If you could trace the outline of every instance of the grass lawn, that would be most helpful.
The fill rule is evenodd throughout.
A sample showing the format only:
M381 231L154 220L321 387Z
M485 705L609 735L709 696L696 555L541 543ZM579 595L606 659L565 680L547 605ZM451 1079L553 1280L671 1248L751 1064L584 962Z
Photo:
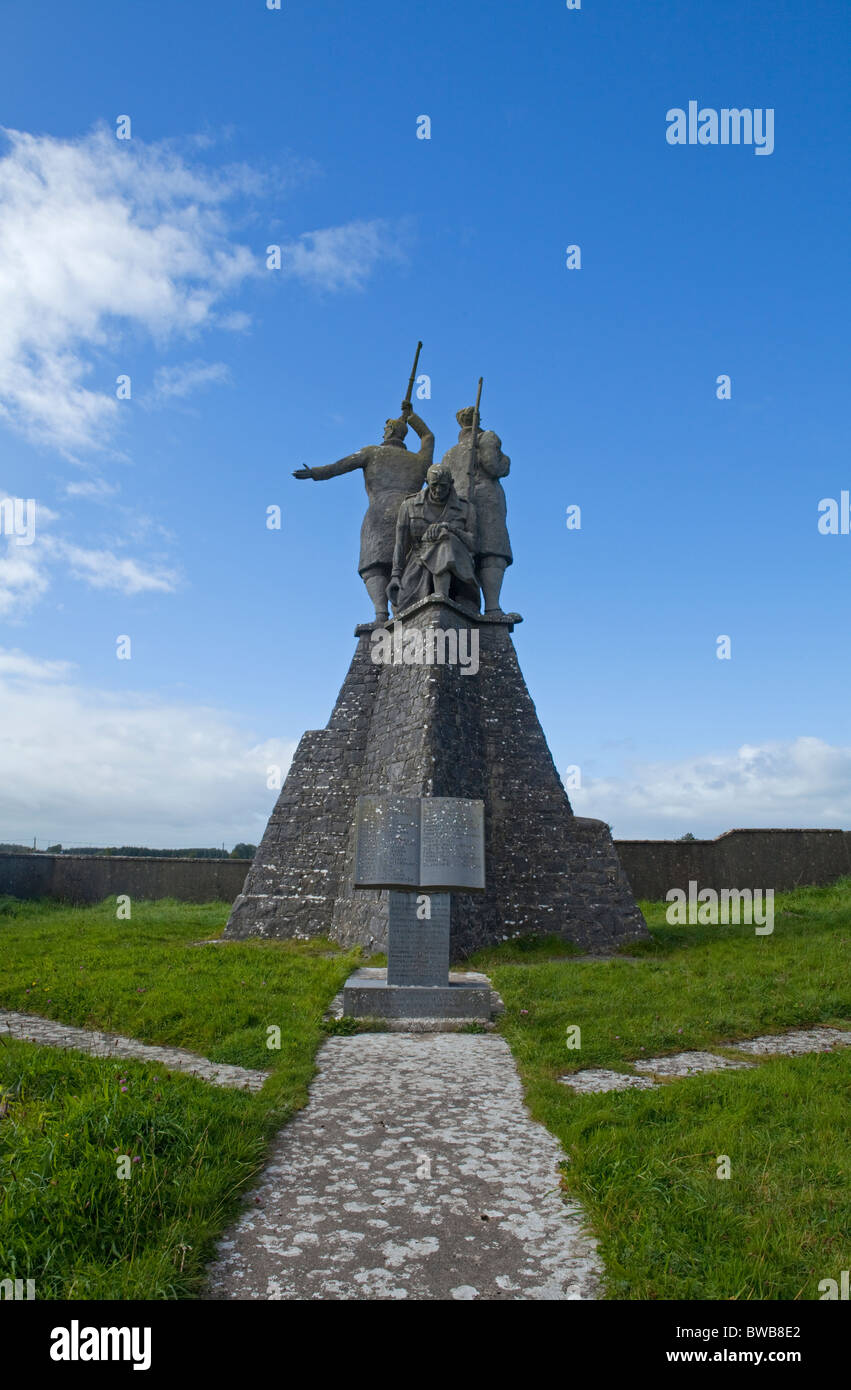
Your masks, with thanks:
M26 1011L85 1027L119 1032L143 1041L187 1047L210 1058L273 1072L260 1095L229 1091L152 1065L97 1058L0 1038L0 1278L35 1278L37 1298L176 1298L197 1293L214 1238L238 1208L238 1197L261 1166L271 1135L306 1101L325 1008L352 968L356 953L342 953L331 942L270 942L198 947L191 943L220 933L228 914L227 904L138 903L129 922L116 920L114 900L86 909L6 900L0 903L0 1007ZM127 1181L116 1178L118 1154L138 1158ZM280 1027L280 1050L266 1048L268 1026Z
M636 1299L817 1299L820 1279L837 1278L851 1256L851 1172L847 1128L851 1052L762 1061L752 1071L681 1078L651 1091L577 1097L556 1078L594 1065L624 1070L631 1059L702 1047L790 1027L851 1022L851 880L839 885L778 896L774 935L758 938L751 927L668 927L662 905L643 904L654 938L623 957L589 963L561 943L509 943L477 955L471 964L490 973L507 1006L500 1025L521 1070L531 1110L566 1146L565 1189L580 1199L601 1245L610 1297ZM199 947L192 943L219 934L228 913L226 904L134 903L132 922L116 921L114 900L93 908L0 901L0 1006L195 1050L211 1058L273 1072L260 1095L228 1091L146 1064L95 1059L20 1042L0 1041L0 1278L35 1278L37 1298L186 1298L197 1294L212 1247L263 1160L270 1135L306 1100L325 1007L358 958L326 942L265 942ZM118 1155L137 1159L126 1182L115 1176ZM731 1179L716 1178L718 1155L730 1156ZM281 1028L281 1050L266 1048L268 1026ZM581 1027L581 1049L567 1048L567 1028Z
M518 1062L532 1113L560 1138L571 1159L565 1167L564 1188L581 1200L600 1242L610 1297L636 1299L819 1299L818 1283L849 1267L851 1248L851 1152L847 1141L851 1052L764 1060L753 1071L701 1075L666 1082L657 1090L577 1096L556 1078L592 1066L626 1071L630 1060L691 1049L717 1049L720 1043L800 1026L851 1024L851 882L777 896L774 935L757 938L752 927L668 927L663 904L642 904L654 940L608 961L553 959L553 942L525 950L512 943L476 955L475 966L488 971L507 1005L501 1026ZM581 1049L567 1048L567 1028L581 1027ZM730 1180L716 1177L719 1155L731 1158Z

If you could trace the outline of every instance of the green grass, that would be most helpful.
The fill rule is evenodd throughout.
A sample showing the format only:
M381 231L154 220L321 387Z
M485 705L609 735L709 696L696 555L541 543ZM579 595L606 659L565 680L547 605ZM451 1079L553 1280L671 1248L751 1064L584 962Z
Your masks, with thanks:
M309 1060L323 1009L339 988L358 956L320 938L309 942L265 941L199 946L193 943L220 935L229 913L226 903L197 905L167 901L134 903L131 921L117 921L115 898L94 907L76 908L49 902L26 902L0 899L0 957L3 961L0 1007L31 1012L77 1026L121 1033L146 1042L186 1047L212 1059L265 1070L286 1055L288 1068L310 1076ZM277 1054L266 1048L268 1026L281 1028L281 1050Z
M358 957L325 941L194 946L192 942L219 934L228 914L226 904L198 906L166 902L134 904L131 922L117 921L114 900L86 909L6 900L0 904L0 1007L32 1012L79 1026L116 1031L144 1041L186 1047L211 1058L272 1072L259 1095L230 1091L147 1064L96 1059L0 1038L0 1278L35 1278L37 1298L179 1298L198 1293L215 1238L238 1209L239 1198L261 1166L272 1134L307 1100L324 1010ZM116 1177L118 1153L140 1158L127 1181ZM281 1028L279 1051L266 1047L270 1025Z
M534 1109L564 1143L572 1159L564 1168L565 1189L580 1199L598 1236L607 1274L607 1296L620 1299L748 1300L819 1299L818 1282L848 1268L851 1197L847 1129L851 1059L839 1053L766 1061L753 1072L707 1074L669 1082L658 1090L577 1097L570 1102L538 1092ZM730 1157L730 1180L715 1176L719 1155Z
M644 904L653 941L627 947L630 958L585 961L559 940L507 942L467 964L488 971L507 1005L500 1027L514 1051L532 1111L566 1146L565 1190L582 1202L601 1245L609 1297L637 1299L816 1299L821 1278L838 1278L851 1257L851 1164L846 1135L851 1052L764 1061L751 1071L684 1078L651 1091L577 1097L557 1081L566 1072L596 1066L627 1070L631 1059L720 1044L763 1032L851 1021L851 882L778 896L774 935L760 938L747 927L667 927L663 905ZM214 1243L262 1163L272 1134L306 1099L325 1007L359 957L326 941L193 945L220 932L228 911L224 904L135 903L131 922L117 921L115 900L85 909L0 900L0 1005L152 1042L184 1046L211 1058L273 1072L259 1095L227 1091L160 1068L0 1040L0 1278L35 1278L37 1298L186 1298L198 1294ZM125 1182L115 1176L118 1155L138 1158ZM718 1155L731 1158L730 1181L715 1177ZM567 1049L566 1029L581 1027L581 1050ZM281 1028L281 1050L266 1048L268 1026Z
M214 1239L236 1207L235 1199L261 1165L268 1138L268 1106L242 1093L217 1089L195 1079L137 1063L122 1064L6 1039L0 1047L0 1091L6 1112L0 1126L0 1269L3 1277L34 1278L37 1299L159 1299L191 1296L199 1286ZM131 1158L131 1177L121 1181L116 1174L119 1154Z
M851 1052L762 1061L754 1071L700 1076L671 1081L658 1090L577 1097L556 1078L592 1066L627 1071L630 1060L684 1050L717 1048L720 1043L794 1027L851 1023L851 880L833 886L777 896L774 935L757 938L752 927L668 927L663 904L643 904L653 941L626 949L638 960L545 960L510 943L475 956L475 968L488 970L507 1007L500 1026L518 1061L532 1112L562 1141L571 1161L565 1167L565 1190L581 1200L600 1242L610 1297L638 1299L818 1299L817 1282L849 1266L851 1217L851 1160L846 1137ZM725 1153L732 1160L731 1180L716 1178L716 1157ZM567 1029L574 1024L581 1028L581 1049L567 1049Z

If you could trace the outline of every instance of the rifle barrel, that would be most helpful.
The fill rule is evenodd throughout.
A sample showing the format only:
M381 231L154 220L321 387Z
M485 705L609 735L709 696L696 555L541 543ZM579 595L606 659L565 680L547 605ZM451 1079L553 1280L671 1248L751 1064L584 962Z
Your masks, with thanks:
M412 398L412 391L416 376L417 367L421 350L423 344L420 340L417 345L413 366L410 376L405 400L407 404L411 404Z
M479 427L479 413L483 382L483 378L479 377L476 401L474 408L470 449L468 475L468 500L472 503L476 459L477 439Z

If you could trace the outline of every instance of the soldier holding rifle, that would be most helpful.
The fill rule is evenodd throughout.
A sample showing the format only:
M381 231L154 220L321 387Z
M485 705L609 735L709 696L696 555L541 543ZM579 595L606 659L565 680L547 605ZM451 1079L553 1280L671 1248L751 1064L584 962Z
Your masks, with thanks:
M482 591L485 613L501 614L500 595L505 570L513 561L506 521L506 501L500 479L509 473L511 459L503 453L500 439L492 430L480 431L479 409L483 382L480 377L476 405L459 410L456 416L460 429L458 441L444 456L441 465L449 468L459 498L471 502L476 521L476 576Z
M362 468L369 505L362 524L360 555L358 569L374 605L376 622L382 623L388 620L387 586L391 575L398 513L404 499L421 488L433 459L434 436L412 407L412 392L422 343L418 343L416 353L400 418L391 418L386 421L382 443L369 445L332 464L316 467L304 467L294 472L293 477L320 481ZM409 423L421 440L418 452L409 452L404 442Z

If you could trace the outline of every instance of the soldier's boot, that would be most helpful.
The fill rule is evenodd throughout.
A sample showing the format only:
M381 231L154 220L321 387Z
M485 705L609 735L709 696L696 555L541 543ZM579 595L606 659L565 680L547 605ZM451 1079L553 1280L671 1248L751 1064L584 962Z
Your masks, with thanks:
M389 570L386 574L377 572L363 576L365 585L374 606L376 623L388 622L389 616L387 593L387 588L389 581Z
M484 600L484 613L492 612L501 613L500 594L506 566L505 561L500 560L490 561L480 566L478 577Z

